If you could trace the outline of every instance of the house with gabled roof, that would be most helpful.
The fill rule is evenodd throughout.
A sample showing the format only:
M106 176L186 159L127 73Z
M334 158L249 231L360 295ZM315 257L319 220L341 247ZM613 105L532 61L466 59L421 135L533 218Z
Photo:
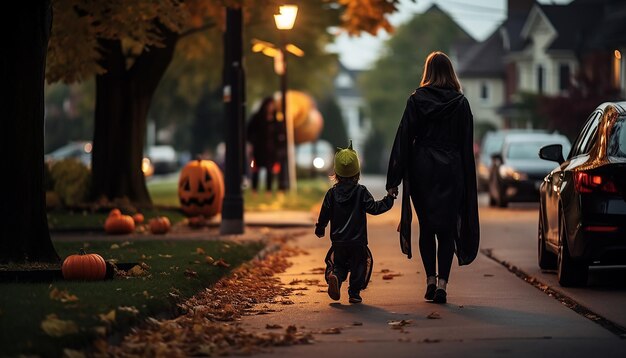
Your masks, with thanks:
M507 19L490 37L457 55L457 69L477 122L487 121L500 127L525 126L524 113L517 110L515 104L520 101L520 93L530 93L548 96L568 95L568 90L575 84L579 73L592 80L596 86L619 90L622 97L626 96L625 71L625 62L621 55L626 49L626 3L618 0L575 0L566 5L540 4L530 0L508 0Z

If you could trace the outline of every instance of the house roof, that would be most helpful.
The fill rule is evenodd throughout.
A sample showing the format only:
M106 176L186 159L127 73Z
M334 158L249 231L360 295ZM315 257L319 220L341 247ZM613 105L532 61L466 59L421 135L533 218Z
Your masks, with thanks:
M351 86L338 86L335 82L335 94L340 97L361 97L361 95L358 84L358 80L359 76L363 71L359 70L348 69L343 63L339 61L339 70L337 74L336 79L340 76L346 75L350 77L351 81Z
M586 1L576 1L566 5L538 5L556 31L557 36L547 49L550 50L570 50L579 51L589 47L593 32L597 30L603 18L603 8L602 4L588 2Z
M458 46L457 47L459 63L457 69L458 75L462 77L500 77L504 75L505 68L503 60L504 50L501 36L499 31L495 31L492 35L484 41L474 44L469 47L464 49Z

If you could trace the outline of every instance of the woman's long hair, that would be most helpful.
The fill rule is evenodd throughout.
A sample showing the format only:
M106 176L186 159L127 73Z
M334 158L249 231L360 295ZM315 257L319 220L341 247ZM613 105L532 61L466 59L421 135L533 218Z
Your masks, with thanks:
M461 86L453 67L450 59L444 52L436 51L429 54L426 58L420 87L427 86L433 86L453 89L461 93Z

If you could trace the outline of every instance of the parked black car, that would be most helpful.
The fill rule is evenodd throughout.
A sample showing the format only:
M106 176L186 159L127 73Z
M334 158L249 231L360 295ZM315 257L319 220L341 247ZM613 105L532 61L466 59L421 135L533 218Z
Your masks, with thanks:
M559 166L546 176L540 188L540 206L538 228L538 256L539 266L544 269L558 269L558 281L563 286L579 286L587 283L589 265L605 265L626 264L626 102L602 104L590 115L566 159L562 157L560 144L549 145L541 149L539 154L541 158L559 163Z
M537 154L542 146L557 143L563 145L566 154L570 145L569 141L564 135L532 132L508 134L504 137L501 152L493 155L489 183L489 199L491 206L507 207L510 202L539 202L539 186L547 174L553 169L555 165L540 159Z

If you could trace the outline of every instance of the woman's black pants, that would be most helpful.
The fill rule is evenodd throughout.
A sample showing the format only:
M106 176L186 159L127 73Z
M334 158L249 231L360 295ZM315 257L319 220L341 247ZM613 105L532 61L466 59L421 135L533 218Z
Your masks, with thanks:
M437 276L436 265L437 260L439 272L438 277L448 281L454 254L455 245L454 241L455 233L455 228L452 224L449 228L435 229L427 225L420 225L419 247L421 256L427 276Z
M251 178L251 186L252 190L257 191L258 189L259 179L259 175L260 169L263 167L256 167L252 169ZM272 191L272 186L274 174L273 174L271 165L267 166L269 167L265 167L266 171L266 184L265 182L266 187L266 191L268 192Z

